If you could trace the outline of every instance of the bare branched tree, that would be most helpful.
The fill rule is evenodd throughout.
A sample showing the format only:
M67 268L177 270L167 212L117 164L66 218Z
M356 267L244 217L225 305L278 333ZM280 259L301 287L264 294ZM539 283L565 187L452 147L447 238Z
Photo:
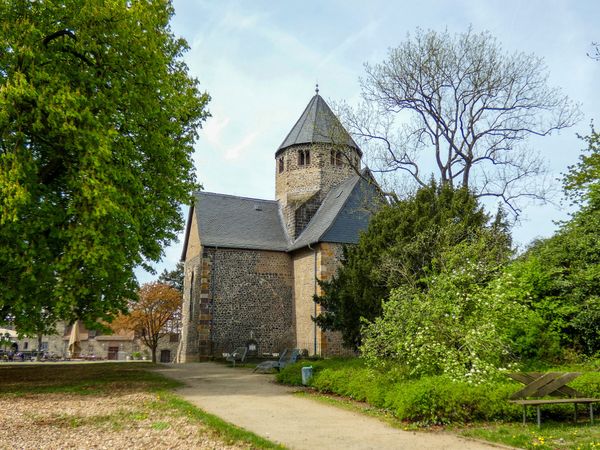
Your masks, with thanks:
M592 52L586 54L589 56L589 57L595 60L600 61L600 43L598 42L592 42L592 47L594 48Z
M509 54L503 51L496 39L487 32L477 33L470 30L458 35L418 30L397 48L390 50L387 59L376 65L365 64L366 75L361 81L364 103L355 108L339 104L337 109L350 132L370 155L373 170L381 172L406 173L418 184L424 186L433 173L436 178L455 187L464 186L470 188L478 197L493 196L502 199L517 217L519 213L519 199L526 198L544 200L546 196L544 183L539 181L546 171L542 159L526 145L529 137L544 136L575 124L581 116L579 107L558 89L547 85L548 72L542 58L522 53Z

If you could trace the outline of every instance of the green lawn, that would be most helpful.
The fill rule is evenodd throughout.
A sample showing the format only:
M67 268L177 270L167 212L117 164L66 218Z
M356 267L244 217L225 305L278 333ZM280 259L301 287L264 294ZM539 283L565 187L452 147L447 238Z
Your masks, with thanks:
M108 442L110 448L151 446L155 448L209 448L226 445L230 448L282 448L262 438L203 411L175 395L172 390L181 384L152 371L155 366L150 363L98 363L76 364L45 363L37 365L8 364L0 364L0 407L3 411L3 425L0 429L0 441L10 447L16 445L22 448L51 447L59 442L61 446L82 447ZM126 444L133 436L142 436L132 444ZM35 429L36 433L21 433L23 429Z
M594 426L581 422L577 424L550 421L546 423L542 423L542 427L538 429L537 424L529 424L525 425L513 423L478 425L457 430L462 435L506 444L517 448L534 449L600 449L600 426L597 422Z

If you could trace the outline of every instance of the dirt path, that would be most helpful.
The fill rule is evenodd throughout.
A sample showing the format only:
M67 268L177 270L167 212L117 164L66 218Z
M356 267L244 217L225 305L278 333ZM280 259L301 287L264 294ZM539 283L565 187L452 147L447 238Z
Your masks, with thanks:
M230 422L292 449L451 449L470 450L499 448L444 433L409 432L395 429L376 419L305 398L294 396L292 388L275 384L271 375L255 374L249 369L236 369L213 363L194 363L190 364L167 365L158 370L165 375L184 382L186 386L177 391L180 395L197 406Z

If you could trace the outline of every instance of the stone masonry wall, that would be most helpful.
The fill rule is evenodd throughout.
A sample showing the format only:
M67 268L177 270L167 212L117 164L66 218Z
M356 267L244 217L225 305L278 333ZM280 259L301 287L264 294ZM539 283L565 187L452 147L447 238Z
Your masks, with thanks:
M197 314L199 306L201 303L201 290L203 282L203 276L206 277L209 261L203 258L203 251L198 231L196 211L194 210L191 221L186 252L186 259L184 265L184 286L182 312L182 322L181 337L177 353L177 362L194 362L199 360L199 339L198 328L199 324ZM206 278L203 283L206 285Z
M297 238L302 232L306 227L322 203L322 199L319 191L318 193L314 195L300 206L294 210L294 217L295 231L292 238Z
M343 255L343 244L325 243L319 244L318 273L319 280L327 281L331 279L335 274L340 266ZM354 354L353 351L343 347L342 337L340 332L323 331L321 338L322 342L321 351L321 356L350 356ZM316 290L320 296L323 292L319 286Z
M178 350L177 362L194 362L198 361L198 324L196 314L200 301L199 290L201 284L202 266L203 260L202 255L198 255L192 258L186 259L184 266L184 286L182 312L182 320L181 341Z
M342 157L343 164L339 165L331 163L331 154L332 146L323 144L307 144L292 146L283 151L276 160L275 168L276 176L276 198L280 203L288 232L291 237L297 237L297 229L303 229L301 225L296 224L296 211L305 203L310 200L318 206L315 208L310 208L306 211L315 211L332 187L344 181L355 173L354 169L346 157ZM360 159L355 149L346 146L343 150L348 157L360 167ZM310 151L310 164L298 165L298 153L302 152ZM279 157L284 159L284 172L279 172ZM307 218L301 214L302 219Z
M200 356L220 356L224 352L229 352L235 348L244 345L252 336L258 343L258 352L276 352L293 344L293 303L291 258L285 253L268 251L206 248L204 259L209 260L206 291L202 294L211 308L200 311L199 332ZM210 348L202 346L203 337L209 337Z
M306 248L294 253L292 258L293 262L294 276L294 297L295 307L294 311L296 328L296 342L295 347L302 349L306 349L310 355L320 354L321 342L321 334L319 329L317 329L316 338L316 353L315 350L315 332L314 323L311 318L315 313L315 305L313 299L314 293L318 286L315 287L315 254L313 250ZM318 263L318 253L317 255L317 265Z
M315 315L315 305L313 297L316 290L317 295L323 294L318 282L315 286L315 251L306 248L293 253L294 279L295 317L296 329L296 347L307 350L310 355L330 356L349 355L353 352L342 346L341 332L327 332L317 328L315 336L315 324L312 319ZM316 275L319 280L330 280L337 270L341 262L343 251L343 244L321 243L315 245L316 255ZM316 315L323 310L320 305L316 305ZM316 352L315 349L315 338L316 336Z

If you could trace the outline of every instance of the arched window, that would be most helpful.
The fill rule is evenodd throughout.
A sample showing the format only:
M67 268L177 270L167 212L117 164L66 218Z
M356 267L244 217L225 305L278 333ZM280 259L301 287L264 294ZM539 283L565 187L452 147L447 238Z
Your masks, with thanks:
M343 156L341 151L330 150L330 159L331 165L342 166L343 164Z
M301 166L310 165L310 150L299 150L298 153L298 165Z
M284 159L285 158L281 157L278 160L278 169L279 173L282 173L284 170Z

